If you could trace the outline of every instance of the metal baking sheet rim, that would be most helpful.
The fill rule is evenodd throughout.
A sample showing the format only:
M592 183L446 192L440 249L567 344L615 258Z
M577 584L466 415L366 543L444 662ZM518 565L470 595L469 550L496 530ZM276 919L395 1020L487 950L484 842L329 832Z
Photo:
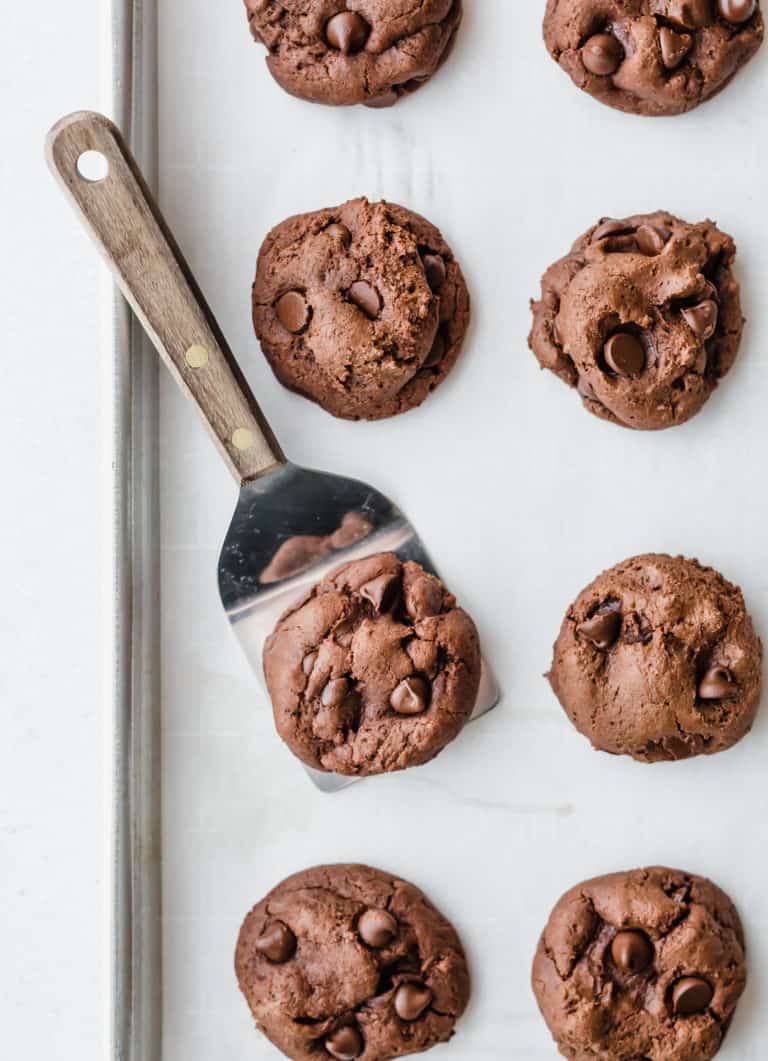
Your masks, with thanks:
M161 892L160 830L161 826L159 679L159 589L157 459L157 362L111 281L105 278L102 296L105 356L102 367L102 511L103 661L106 869L104 970L109 986L105 1031L105 1055L115 1061L160 1061L162 1051ZM105 107L123 130L151 182L156 174L156 0L111 0L107 11L108 63Z

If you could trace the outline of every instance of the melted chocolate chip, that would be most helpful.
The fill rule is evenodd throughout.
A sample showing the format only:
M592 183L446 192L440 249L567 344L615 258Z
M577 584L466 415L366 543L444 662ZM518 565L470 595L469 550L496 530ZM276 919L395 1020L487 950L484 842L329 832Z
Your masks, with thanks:
M416 676L412 676L401 681L391 694L390 705L396 713L409 716L417 715L423 713L429 705L430 689L429 684L423 679Z
M349 287L348 295L349 299L364 313L371 319L377 318L380 312L381 306L381 301L379 293L372 285L365 281L357 281Z
M351 242L351 232L346 226L340 223L332 223L325 229L325 233L331 238L341 243L344 247L348 247Z
M738 688L729 669L723 666L717 665L711 667L705 674L699 683L698 692L699 698L703 700L718 700L732 697L737 694Z
M642 254L649 256L655 256L661 253L670 237L670 233L648 224L639 227L635 236L635 240L638 248Z
M390 107L397 103L399 96L394 88L376 97L372 97L366 101L365 105L370 108L375 109L385 109Z
M432 291L436 293L440 291L446 279L447 273L447 268L444 259L439 255L430 253L423 256L423 262L427 281Z
M324 707L331 708L339 707L345 700L349 691L349 684L346 678L337 678L328 682L324 688L321 695L321 702Z
M673 1012L678 1016L689 1016L705 1011L710 1004L714 996L714 992L712 988L706 981L699 977L694 976L684 978L678 981L673 988L672 997Z
M351 1025L347 1025L336 1029L326 1039L324 1045L328 1054L337 1061L354 1061L364 1052L364 1044L362 1036L357 1027Z
M659 40L662 59L664 66L670 70L676 69L684 60L691 50L694 41L690 34L677 32L668 27L662 27L659 31Z
M292 958L296 949L296 938L293 932L281 921L275 921L266 926L254 945L257 951L262 954L271 962L275 964L283 964Z
M399 596L400 582L398 576L393 573L386 573L360 587L360 595L371 603L378 613L385 613L393 608Z
M394 1000L394 1007L397 1014L403 1021L412 1022L420 1018L432 1002L433 996L431 990L423 984L414 982L408 982L403 984L397 989Z
M681 312L684 319L696 336L702 341L708 341L716 332L719 316L719 308L713 300L707 299L695 306L684 308Z
M445 355L446 349L446 344L444 339L440 332L438 332L432 347L424 362L424 368L434 367L442 361Z
M627 974L637 974L644 971L651 965L654 955L654 949L650 940L643 932L634 930L627 930L618 932L611 943L611 955L617 967Z
M700 28L711 23L712 19L712 0L670 0L667 7L666 16L669 20L687 28Z
M274 307L280 323L287 331L293 334L297 334L303 331L309 322L310 314L310 309L303 294L298 291L290 291L283 294Z
M334 640L342 647L349 647L352 643L357 624L356 618L354 616L340 622L334 629Z
M576 627L576 632L578 636L590 642L598 649L606 652L618 639L622 624L622 613L614 607L608 607L600 610L592 617Z
M589 72L598 76L609 76L615 73L623 62L625 54L622 45L615 37L607 33L600 33L589 38L582 48L582 61Z
M720 15L727 21L732 24L739 25L748 21L754 16L757 8L757 0L717 0L717 8Z
M636 376L642 373L646 365L646 355L643 345L637 337L629 332L617 332L607 340L603 351L606 363L613 372L620 376Z
M355 54L363 49L369 36L370 28L364 19L357 12L345 11L337 14L328 21L325 28L325 35L327 43L333 48L345 55Z
M364 912L358 921L358 933L365 944L374 949L382 949L390 945L397 935L399 928L397 920L387 911L379 909L369 909Z
M595 229L592 235L592 242L597 242L608 237L629 233L632 229L623 222L608 218L601 221Z

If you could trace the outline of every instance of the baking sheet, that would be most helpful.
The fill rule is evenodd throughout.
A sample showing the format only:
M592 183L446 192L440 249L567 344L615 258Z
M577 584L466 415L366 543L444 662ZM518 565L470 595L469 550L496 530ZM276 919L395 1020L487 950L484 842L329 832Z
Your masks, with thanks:
M768 158L767 47L717 100L681 119L638 119L610 111L577 91L549 59L540 39L541 3L471 0L453 58L432 84L392 111L330 110L290 99L271 81L237 0L224 4L159 2L160 201L282 444L293 460L372 481L402 505L425 538L446 580L475 618L505 694L501 708L473 726L429 767L355 786L332 798L316 791L274 733L270 711L220 608L215 578L217 553L235 501L233 486L195 417L166 377L161 378L161 521L163 712L164 1061L239 1061L280 1056L254 1029L231 970L234 944L242 916L278 879L320 861L364 860L412 879L454 920L467 946L474 976L474 999L454 1041L433 1054L454 1061L552 1061L557 1056L528 986L537 935L560 892L587 876L658 861L711 876L730 892L744 916L750 947L751 981L722 1054L723 1061L758 1061L768 1039L768 785L768 707L742 745L717 758L649 767L597 754L571 729L543 678L565 607L598 571L635 553L653 549L701 557L742 585L759 629L768 636L768 571L765 412L768 402L768 224L763 201ZM474 320L462 360L448 381L416 412L378 425L340 423L279 387L261 357L249 323L249 291L257 250L268 228L291 213L332 205L359 194L390 199L421 211L440 227L463 263L474 300ZM661 208L696 221L710 215L737 238L747 326L741 359L708 407L689 424L661 434L631 433L595 420L561 383L541 373L527 347L528 305L544 269L596 218Z
M104 1015L104 1053L113 1061L158 1061L161 1055L162 985L160 801L159 540L157 433L157 358L106 271L99 295L103 311L102 356L98 367L102 382L100 446L103 497L101 549L98 557L103 596L102 665L102 720L104 747L105 902L103 911L105 972L108 978L109 1007ZM155 182L156 90L156 34L154 0L110 0L103 12L104 108L119 125L151 184Z

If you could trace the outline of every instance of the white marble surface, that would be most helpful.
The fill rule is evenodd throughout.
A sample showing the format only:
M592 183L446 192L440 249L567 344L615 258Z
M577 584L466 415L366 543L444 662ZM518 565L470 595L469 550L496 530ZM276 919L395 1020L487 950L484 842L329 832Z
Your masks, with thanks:
M105 44L99 0L70 0L66 5L4 4L0 40L0 304L2 308L2 382L0 386L0 582L3 588L0 621L0 898L2 1054L7 1058L96 1060L103 1058L102 865L102 745L99 708L99 429L100 269L91 247L46 171L42 155L43 139L52 122L71 109L103 106Z
M166 1061L230 1061L278 1056L252 1028L232 975L232 951L240 920L250 905L285 874L319 861L365 860L415 879L455 921L468 945L474 976L474 1001L455 1041L435 1055L456 1061L554 1061L555 1054L527 984L537 934L559 893L587 875L659 861L711 875L730 891L744 915L751 946L751 983L722 1056L723 1061L758 1061L768 1039L768 899L766 895L768 713L741 747L715 759L650 768L596 754L571 730L541 677L566 604L598 570L635 552L656 549L699 555L743 585L761 631L768 632L768 552L764 479L768 327L768 228L763 199L768 113L765 106L767 51L717 100L689 117L670 121L637 120L608 111L577 92L549 61L539 39L542 3L471 2L455 56L435 83L393 112L325 110L290 99L273 84L248 36L240 5L187 0L182 19L173 0L160 0L160 138L163 205L282 442L295 460L369 479L401 502L425 537L450 585L477 618L486 651L504 685L505 702L428 767L326 797L315 791L273 733L269 710L218 606L215 559L234 504L235 490L197 421L166 379L162 385L162 498ZM256 253L267 228L290 213L332 204L359 193L404 202L439 224L464 264L474 298L474 322L464 357L449 381L417 412L377 425L343 424L278 387L260 356L249 321L249 290ZM707 408L692 424L661 435L631 434L591 419L558 381L541 375L526 348L528 305L542 271L595 217L661 207L698 219L711 214L738 237L749 327L740 364Z

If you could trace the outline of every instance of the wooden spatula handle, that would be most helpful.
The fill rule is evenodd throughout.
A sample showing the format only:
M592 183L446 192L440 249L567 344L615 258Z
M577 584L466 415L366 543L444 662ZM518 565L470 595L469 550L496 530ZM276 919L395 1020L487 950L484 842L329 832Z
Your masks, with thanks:
M241 482L253 480L286 460L242 374L216 322L118 129L103 115L82 111L60 121L48 136L46 152L49 165L66 190L112 268L120 288L180 386L198 407L234 477ZM109 173L101 180L84 178L78 166L85 152L96 152L105 158Z

